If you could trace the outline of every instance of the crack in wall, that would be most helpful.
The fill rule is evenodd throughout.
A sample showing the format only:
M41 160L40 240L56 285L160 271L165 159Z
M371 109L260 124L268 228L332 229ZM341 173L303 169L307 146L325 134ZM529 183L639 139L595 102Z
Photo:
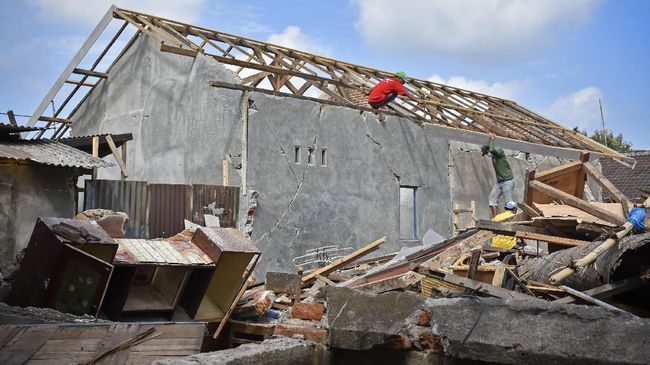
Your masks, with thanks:
M267 239L268 242L267 249L269 248L272 241L272 235L276 228L278 227L282 220L291 208L291 207L298 196L303 186L308 172L311 166L308 163L303 171L301 179L293 196L289 202L287 206L282 213L278 218L268 234ZM319 110L318 116L316 120L316 126L315 134L311 148L316 149L320 130L320 125L322 112L324 107L321 103ZM276 141L279 145L279 142L276 137Z
M366 128L366 137L373 143L379 147L380 152L384 151L383 150L383 147L381 143L372 137L368 131L368 129L366 121L364 119L364 124ZM397 181L399 184L401 181L401 176L395 172L391 166L384 157L382 153L380 153L381 158Z
M281 153L285 160L294 177L296 184L299 185L298 177L293 168L292 164L287 155L285 151L274 132L273 131L269 126L268 128L270 132L280 149Z

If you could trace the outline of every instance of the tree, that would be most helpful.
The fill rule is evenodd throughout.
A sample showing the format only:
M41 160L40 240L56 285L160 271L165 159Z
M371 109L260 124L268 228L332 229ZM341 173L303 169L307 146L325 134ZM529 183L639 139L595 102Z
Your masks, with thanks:
M624 141L622 133L619 133L618 136L614 137L613 132L607 129L603 130L596 129L590 138L604 145L609 148L622 153L629 152L632 147L631 143Z
M593 140L609 148L619 152L624 153L628 152L633 148L630 142L624 140L622 133L620 133L615 137L612 131L608 129L600 130L602 129L596 129L593 134L589 137ZM576 126L573 130L582 134L588 137L587 130L581 130Z

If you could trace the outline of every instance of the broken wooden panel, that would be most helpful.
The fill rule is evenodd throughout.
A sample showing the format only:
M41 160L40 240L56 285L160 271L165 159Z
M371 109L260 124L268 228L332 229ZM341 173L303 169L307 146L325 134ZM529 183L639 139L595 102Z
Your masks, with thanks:
M535 173L534 180L538 181L553 187L576 197L582 198L584 190L584 186L586 175L582 168L582 161L578 160L543 171ZM530 198L525 200L537 203L551 203L555 199L535 189L529 189L527 193L530 194Z
M580 209L569 205L549 204L539 204L535 203L535 208L541 211L544 217L557 217L576 218L581 222L589 223L612 227L616 227L617 225L611 222L599 218ZM610 203L590 202L589 204L601 209L607 211L616 216L620 219L624 218L622 207L620 203Z
M0 326L0 360L3 364L38 364L61 365L73 363L78 364L86 364L101 356L99 364L149 364L156 360L188 356L200 352L206 323L197 322L195 323L100 323L21 325ZM148 332L142 341L131 346L126 346L118 351L110 351L123 342L134 339L137 335Z
M239 291L255 264L260 252L241 232L234 228L202 228L197 229L191 241L198 246L209 257L216 267L214 273L210 278L205 295L200 295L188 292L181 300L181 305L192 318L202 320L221 320L225 316Z
M97 316L97 310L101 305L104 289L112 268L111 264L117 249L117 243L110 237L95 222L61 218L39 218L35 226L20 269L16 276L13 288L8 301L10 305L39 307L46 306L78 315L87 314ZM77 305L70 304L73 300L78 301ZM89 279L92 284L86 284Z
M200 249L190 242L165 240L116 239L120 246L115 259L115 267L113 277L107 290L106 299L102 309L112 319L119 319L126 315L137 313L156 313L169 317L174 313L186 291L191 290L193 296L202 297L205 292L209 280L215 268L211 261Z

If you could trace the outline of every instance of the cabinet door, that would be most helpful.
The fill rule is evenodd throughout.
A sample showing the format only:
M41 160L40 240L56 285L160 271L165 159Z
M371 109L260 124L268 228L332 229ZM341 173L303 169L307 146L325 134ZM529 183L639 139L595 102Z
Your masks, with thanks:
M113 265L99 259L80 250L69 244L65 244L62 248L60 258L53 273L46 297L46 305L61 312L79 315L87 314L96 317L98 313L113 270Z

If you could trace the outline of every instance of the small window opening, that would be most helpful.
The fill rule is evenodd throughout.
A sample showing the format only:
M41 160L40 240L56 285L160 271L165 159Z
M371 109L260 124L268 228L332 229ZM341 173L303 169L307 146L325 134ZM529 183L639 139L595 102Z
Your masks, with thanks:
M300 154L300 146L295 146L294 155L294 161L296 164L300 164L301 163Z
M400 227L400 240L417 240L417 226L416 193L417 187L400 186L399 205Z
M314 165L314 150L316 150L312 147L311 147L309 148L308 149L308 165Z
M327 165L327 150L323 148L321 151L321 165L322 167L326 167Z

